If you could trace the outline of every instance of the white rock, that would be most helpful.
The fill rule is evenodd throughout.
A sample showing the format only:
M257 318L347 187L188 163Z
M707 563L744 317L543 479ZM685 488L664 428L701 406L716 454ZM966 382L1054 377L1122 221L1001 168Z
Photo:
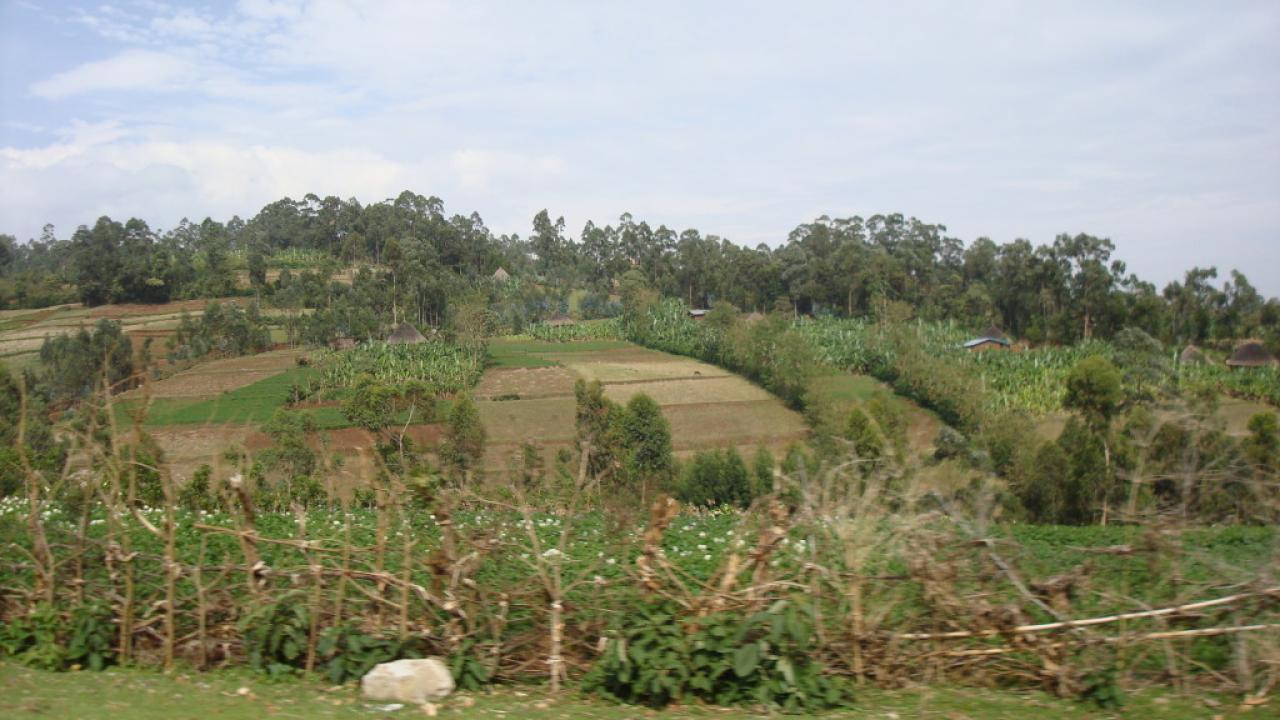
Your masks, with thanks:
M377 665L363 677L361 683L364 696L372 700L422 704L447 697L454 689L455 685L448 667L438 658L406 659Z

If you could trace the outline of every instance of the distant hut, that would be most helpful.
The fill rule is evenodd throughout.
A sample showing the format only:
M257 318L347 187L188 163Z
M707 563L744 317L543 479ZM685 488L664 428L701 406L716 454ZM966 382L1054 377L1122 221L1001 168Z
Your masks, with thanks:
M392 334L387 337L386 344L416 344L426 342L427 338L420 333L417 329L406 321L401 323Z
M1272 354L1260 340L1250 339L1240 344L1226 361L1227 366L1234 368L1249 368L1273 366L1280 365L1280 361Z
M1179 363L1183 365L1197 365L1204 364L1207 360L1202 350L1194 345L1188 345L1182 351L1179 356Z
M330 341L330 347L335 350L348 350L355 347L356 342L353 338L347 337L340 337Z
M765 315L757 311L755 311L743 317L743 322L749 324L753 324L765 318Z
M690 309L688 312L688 316L694 320L701 320L705 318L709 310L705 309Z
M500 267L492 274L492 279L497 282L504 283L510 279L509 273L504 268Z
M557 314L545 321L546 325L554 327L575 325L575 321L567 315L563 314Z
M994 325L990 325L980 336L963 343L963 348L973 351L984 351L992 349L1008 349L1011 343L1001 330Z

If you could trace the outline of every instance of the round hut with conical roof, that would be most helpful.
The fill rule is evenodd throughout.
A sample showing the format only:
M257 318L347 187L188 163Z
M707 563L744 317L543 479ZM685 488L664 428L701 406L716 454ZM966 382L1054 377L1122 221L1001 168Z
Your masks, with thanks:
M1270 352L1262 341L1255 339L1251 339L1240 343L1225 363L1231 368L1250 368L1274 366L1280 365L1280 361Z
M497 282L503 283L508 281L510 277L509 273L504 268L500 267L492 274L492 279Z
M1179 363L1185 365L1199 365L1206 363L1206 358L1202 350L1194 344L1185 347L1179 355Z
M406 321L401 323L392 334L387 337L386 344L416 344L426 342L427 338L420 333L417 329Z

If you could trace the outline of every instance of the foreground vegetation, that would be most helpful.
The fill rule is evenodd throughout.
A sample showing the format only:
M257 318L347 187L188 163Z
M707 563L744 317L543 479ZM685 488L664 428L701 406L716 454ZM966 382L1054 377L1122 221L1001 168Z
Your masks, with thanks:
M253 720L266 716L321 718L366 718L373 715L393 717L421 715L417 709L386 710L388 704L365 701L355 689L311 681L263 682L260 677L241 672L163 674L122 668L95 674L57 674L0 663L0 682L7 690L0 711L10 718L62 717L143 720L190 716ZM1029 708L1046 720L1118 716L1116 712L1100 710L1038 692L937 687L915 687L894 691L868 689L859 693L855 707L822 715L833 720L868 716L955 719L963 716L996 720L1024 718ZM439 704L441 716L517 716L534 720L619 720L636 717L636 710L583 696L551 696L541 686L517 686L457 694ZM1180 720L1205 717L1206 711L1226 717L1257 717L1257 709L1250 715L1233 697L1204 694L1184 695L1154 689L1133 693L1123 714ZM661 717L672 719L724 717L723 709L695 705L667 709ZM734 717L772 717L771 712L737 709Z

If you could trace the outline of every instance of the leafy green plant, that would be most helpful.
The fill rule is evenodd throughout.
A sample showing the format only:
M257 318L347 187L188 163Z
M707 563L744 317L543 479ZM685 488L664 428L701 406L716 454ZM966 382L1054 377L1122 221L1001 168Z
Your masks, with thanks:
M115 634L112 611L109 607L99 604L92 604L79 607L72 612L68 634L69 638L66 648L66 662L71 665L75 665L99 672L115 662L116 655L114 646Z
M618 701L660 707L689 696L720 705L762 704L789 712L807 712L841 705L850 697L842 682L823 673L823 668L811 658L812 609L800 600L778 600L769 608L744 618L735 613L721 613L690 621L681 617L678 606L665 602L640 608L609 642L603 655L584 680L584 688Z
M1126 698L1118 683L1116 670L1114 665L1094 671L1084 677L1085 686L1080 696L1081 701L1089 702L1100 708L1112 710L1121 708L1125 704Z
M308 643L310 624L310 616L305 596L299 591L282 595L276 602L259 607L243 617L239 624L250 666L255 670L274 676L293 674L304 665Z
M474 640L468 639L461 644L449 658L449 665L456 687L461 690L476 690L491 682L491 674L488 667L476 656L475 650L476 644Z
M382 636L371 636L349 626L328 627L321 633L317 643L317 653L323 660L323 668L329 680L335 683L343 683L360 678L378 664L398 659L422 657L420 642L413 638L405 640Z
M4 625L0 625L0 652L34 668L53 671L64 670L68 664L67 653L60 639L64 629L62 618L52 606L42 604L26 616L16 618Z

